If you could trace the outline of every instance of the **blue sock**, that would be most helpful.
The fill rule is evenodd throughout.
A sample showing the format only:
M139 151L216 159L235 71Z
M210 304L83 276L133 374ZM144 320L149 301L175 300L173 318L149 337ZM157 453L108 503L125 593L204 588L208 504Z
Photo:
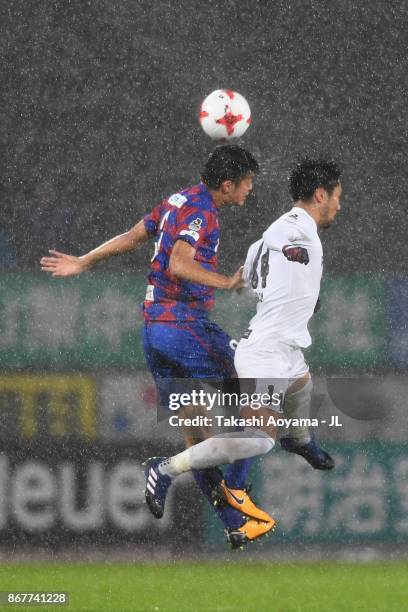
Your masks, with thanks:
M255 457L250 458L238 460L233 463L228 465L225 474L225 481L227 486L232 489L242 489L245 487L248 474L249 471L255 458Z
M211 494L214 484L222 479L222 473L216 468L208 468L210 469L196 470L192 471L197 484L210 503L212 507L226 528L231 528L236 529L242 526L246 520L242 514L230 506L227 505L222 507L213 505Z

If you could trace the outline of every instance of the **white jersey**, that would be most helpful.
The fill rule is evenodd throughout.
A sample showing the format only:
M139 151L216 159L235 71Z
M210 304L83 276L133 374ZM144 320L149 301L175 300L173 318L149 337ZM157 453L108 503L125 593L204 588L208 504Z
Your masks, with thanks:
M253 244L249 249L244 268L244 278L247 285L258 295L257 313L250 321L251 339L260 338L264 340L270 337L272 341L283 341L298 347L307 347L312 343L307 324L313 313L319 295L322 272L322 246L319 238L315 221L305 210L299 207L293 207L291 211L279 217L264 233L262 239ZM309 257L308 265L288 261L281 250L286 245L300 246L307 249Z

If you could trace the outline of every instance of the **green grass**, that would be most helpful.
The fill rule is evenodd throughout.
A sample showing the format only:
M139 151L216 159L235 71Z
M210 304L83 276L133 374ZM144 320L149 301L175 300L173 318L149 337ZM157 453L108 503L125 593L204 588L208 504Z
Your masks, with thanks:
M347 564L343 563L290 563L212 562L214 563L136 564L81 564L41 563L0 565L0 591L15 590L65 591L70 593L71 601L70 606L46 606L39 607L2 606L0 610L49 610L119 612L242 612L339 612L367 611L400 612L408 611L408 563Z

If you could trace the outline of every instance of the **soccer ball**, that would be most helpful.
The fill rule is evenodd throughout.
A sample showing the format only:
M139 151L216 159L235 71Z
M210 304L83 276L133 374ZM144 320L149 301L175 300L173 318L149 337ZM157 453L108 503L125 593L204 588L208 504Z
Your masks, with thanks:
M234 138L238 138L244 134L251 122L251 113L249 105L245 98L237 92L230 90L224 90L220 89L214 91L208 95L202 103L199 118L202 127L205 133L211 138L215 140L229 140Z

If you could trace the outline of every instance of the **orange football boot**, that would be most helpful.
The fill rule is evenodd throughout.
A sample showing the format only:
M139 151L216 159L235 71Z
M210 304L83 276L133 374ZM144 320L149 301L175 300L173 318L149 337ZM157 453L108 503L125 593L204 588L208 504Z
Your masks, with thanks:
M249 541L252 541L264 535L273 530L277 522L273 519L267 522L260 521L250 518L248 518L244 525L237 529L232 529L226 530L226 535L228 543L231 545L232 549L242 549L245 544Z
M220 503L227 503L235 509L244 514L259 521L267 523L276 522L269 514L257 507L251 499L246 489L231 489L226 486L225 480L222 480L218 486L214 496L214 502L216 506Z

